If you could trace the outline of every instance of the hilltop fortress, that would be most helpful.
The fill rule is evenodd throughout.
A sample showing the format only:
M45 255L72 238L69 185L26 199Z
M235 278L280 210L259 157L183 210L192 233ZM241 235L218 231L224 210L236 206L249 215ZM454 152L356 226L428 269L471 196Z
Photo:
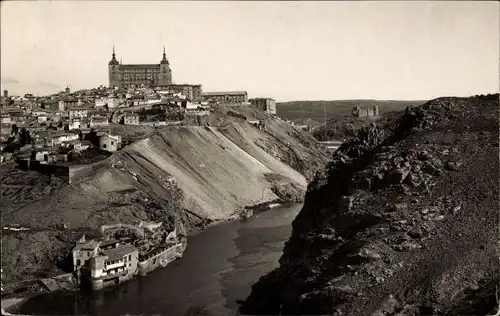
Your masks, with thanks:
M113 45L112 58L108 64L109 78L109 87L129 87L145 85L146 86L166 86L172 84L172 72L167 58L166 57L165 46L163 50L163 57L159 64L123 64L116 59L115 50Z

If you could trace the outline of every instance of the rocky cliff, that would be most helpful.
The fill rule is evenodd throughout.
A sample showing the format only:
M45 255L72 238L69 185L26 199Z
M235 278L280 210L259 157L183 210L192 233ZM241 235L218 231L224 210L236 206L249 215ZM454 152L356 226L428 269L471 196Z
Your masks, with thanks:
M367 127L341 146L323 172L310 183L303 208L293 223L293 231L280 260L280 266L253 285L251 294L240 308L243 314L346 315L482 315L496 313L499 278L498 207L499 185L498 181L499 167L498 153L499 141L499 98L497 94L467 98L440 98L389 116Z
M307 177L311 178L318 168L326 163L326 157L312 137L297 130L288 124L252 109L243 107L239 110L247 116L257 116L267 126L259 128L240 118L230 118L223 113L216 113L212 115L222 121L215 126L195 126L163 127L145 139L138 141L107 158L89 175L72 184L49 188L42 196L34 195L33 200L15 204L2 204L2 225L16 224L29 229L25 231L4 231L2 238L2 267L7 281L20 280L46 275L51 272L58 272L56 268L83 231L89 234L96 233L102 224L127 223L136 224L140 221L162 221L168 227L179 221L191 232L196 232L211 224L233 218L246 207L276 200L302 200L307 187ZM12 196L3 195L4 202Z

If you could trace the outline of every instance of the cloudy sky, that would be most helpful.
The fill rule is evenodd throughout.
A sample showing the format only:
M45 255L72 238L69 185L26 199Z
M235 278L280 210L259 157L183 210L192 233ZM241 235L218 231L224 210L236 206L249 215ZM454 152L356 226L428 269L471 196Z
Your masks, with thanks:
M417 2L372 2L228 2L42 1L1 1L1 65L2 87L17 93L29 92L42 94L56 91L68 85L74 89L87 88L108 84L107 66L114 43L117 55L125 63L159 63L165 44L175 83L201 83L205 91L228 90L247 90L251 96L271 96L278 100L387 99L426 99L447 95L466 95L499 91L499 2Z

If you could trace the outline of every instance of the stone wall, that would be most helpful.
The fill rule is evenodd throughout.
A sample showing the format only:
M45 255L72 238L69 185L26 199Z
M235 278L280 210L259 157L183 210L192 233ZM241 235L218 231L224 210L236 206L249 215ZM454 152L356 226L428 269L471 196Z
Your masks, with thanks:
M70 166L69 168L69 172L68 183L74 183L92 174L97 170L105 165L106 165L107 161L103 160L92 164L82 165L78 165Z
M38 171L43 174L49 175L53 175L66 181L70 182L70 168L69 166L65 166L52 164L43 164L37 161L31 161L30 164L30 169L32 169Z
M186 242L182 243L179 243L164 250L154 255L143 261L139 261L138 265L139 275L143 276L150 272L159 267L164 267L171 262L181 257L186 247Z
M138 237L143 238L144 238L144 232L142 228L138 227L135 225L126 224L118 223L120 224L101 225L100 229L103 234L110 234L110 232L116 232L120 230L124 230L133 231L137 234Z

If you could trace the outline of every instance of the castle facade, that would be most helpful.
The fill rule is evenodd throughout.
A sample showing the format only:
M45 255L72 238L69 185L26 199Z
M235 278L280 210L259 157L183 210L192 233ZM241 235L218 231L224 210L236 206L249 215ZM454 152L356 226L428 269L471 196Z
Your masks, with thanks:
M172 84L172 72L168 61L166 57L165 48L163 50L163 57L159 64L123 64L116 59L114 47L113 46L112 60L108 63L109 79L109 87L116 87L124 88L131 87L137 87L142 85L147 86L166 86Z

